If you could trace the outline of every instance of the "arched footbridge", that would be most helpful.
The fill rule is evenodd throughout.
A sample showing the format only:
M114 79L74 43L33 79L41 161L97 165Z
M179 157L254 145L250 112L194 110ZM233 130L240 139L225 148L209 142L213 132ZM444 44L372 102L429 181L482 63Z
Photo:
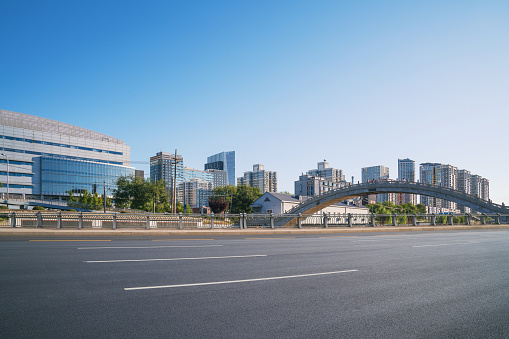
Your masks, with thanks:
M433 197L451 201L470 208L481 213L494 213L509 214L509 208L505 206L496 204L465 193L444 187L420 183L406 182L397 181L393 182L382 181L377 182L358 184L336 189L306 200L288 211L280 218L276 222L278 226L289 225L296 222L296 214L313 214L329 206L348 199L375 194L394 193L402 193L415 194Z

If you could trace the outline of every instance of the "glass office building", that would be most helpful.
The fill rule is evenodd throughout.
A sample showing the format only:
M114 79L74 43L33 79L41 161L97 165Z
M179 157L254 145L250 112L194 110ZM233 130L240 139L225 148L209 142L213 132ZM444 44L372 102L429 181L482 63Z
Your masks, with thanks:
M212 169L223 170L227 172L227 179L229 185L236 185L235 164L235 151L229 151L227 152L223 152L207 157L207 162L205 165L205 170Z
M134 168L130 167L130 148L121 140L87 129L48 119L0 109L0 181L3 185L0 191L4 196L7 191L7 172L9 176L9 194L11 198L28 198L49 200L65 198L70 190L77 193L84 191L103 193L105 181L107 195L112 195L117 178L124 175L134 175Z

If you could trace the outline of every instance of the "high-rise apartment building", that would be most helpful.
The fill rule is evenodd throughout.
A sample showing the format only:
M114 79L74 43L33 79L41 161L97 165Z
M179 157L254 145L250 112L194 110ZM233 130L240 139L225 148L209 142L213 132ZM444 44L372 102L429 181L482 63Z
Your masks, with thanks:
M227 181L227 172L223 170L213 169L208 169L204 171L183 166L183 156L179 155L175 158L175 155L167 152L158 152L156 155L150 158L150 176L152 181L165 180L167 190L171 195L173 191L173 183L176 169L176 193L177 201L184 204L189 204L193 207L199 207L208 206L208 198L212 193L212 188L226 185ZM188 201L195 201L192 203L201 204L200 206L194 206ZM199 197L208 197L202 199Z
M375 180L384 179L388 179L389 177L389 168L381 165L377 166L374 166L362 168L361 171L362 182L364 183Z
M315 176L308 174L304 174L300 176L298 181L295 181L295 196L317 196L332 190L336 189L350 185L351 184L344 181L336 182L319 176Z
M398 181L411 182L415 182L415 161L408 159L398 159ZM397 195L397 203L400 204L408 203L417 204L417 195L413 194L402 193Z
M471 190L470 194L484 200L489 201L489 180L478 175L472 175L471 178L471 184L470 188Z
M472 176L470 171L463 169L457 171L457 180L456 189L461 192L468 194L472 193L471 192L471 176ZM460 212L465 213L470 213L470 208L467 207L459 204L457 204L457 207Z
M154 181L164 180L167 190L171 194L173 194L174 181L176 176L176 187L178 192L179 183L180 184L185 181L184 176L183 155L177 155L167 152L159 152L155 156L150 157L150 175L151 181L156 182ZM177 192L177 198L179 195Z
M389 168L381 165L377 166L374 166L362 168L361 171L362 182L364 183L374 181L385 181L389 180ZM382 194L376 194L376 201L382 203L386 201L390 201L397 204L397 195L393 193L384 193ZM368 202L374 200L374 198L371 194L368 198Z
M269 192L277 192L277 172L273 171L268 171L264 169L264 165L260 164L254 164L253 167L253 171L244 172L244 176L237 179L237 184L240 185L255 187L258 187L262 193Z
M46 200L67 200L69 190L76 194L84 191L101 193L106 191L106 195L111 196L116 188L116 183L119 177L134 175L135 169L130 166L130 147L123 141L104 134L65 123L30 115L0 109L0 182L4 185L0 190L4 195L9 188L9 197L14 198L41 199ZM10 182L7 188L7 174ZM7 160L10 166L7 170Z
M345 176L342 170L329 167L329 163L325 161L317 163L317 169L309 170L307 173L308 175L322 178L330 182L345 182Z
M434 163L422 163L420 166L420 182L433 185L454 189L457 187L457 174L458 170L457 167L446 164ZM456 203L438 198L425 196L421 196L421 203L428 207L428 212L434 213L447 212L454 212L457 208Z
M226 171L227 175L228 185L235 185L236 174L235 173L235 151L229 151L227 152L223 152L207 157L207 162L204 166L205 170L210 169L222 170Z
M206 181L198 178L194 178L190 180L183 182L179 184L179 191L181 194L182 204L188 205L192 208L208 207L208 198L212 195L213 185L212 181Z

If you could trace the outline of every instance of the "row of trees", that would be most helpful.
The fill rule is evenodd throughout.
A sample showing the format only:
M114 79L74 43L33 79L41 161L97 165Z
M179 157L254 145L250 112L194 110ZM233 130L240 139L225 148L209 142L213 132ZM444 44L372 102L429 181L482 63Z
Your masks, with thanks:
M72 207L80 207L89 208L95 210L99 210L103 209L104 205L104 196L100 196L96 191L93 195L86 190L84 190L81 195L75 196L72 191L69 191L68 205ZM110 198L106 197L106 207L112 207L112 202Z
M170 196L165 188L166 186L165 182L161 180L154 182L148 179L129 176L131 177L120 177L117 181L117 188L114 193L115 204L117 208L142 210L145 211L151 211L159 213L167 213L171 212ZM177 202L177 212L182 213L191 213L191 210L188 204L186 210L184 210L184 206L179 202Z
M397 205L389 201L381 203L378 202L374 204L370 204L366 205L370 212L377 214L426 214L426 207L422 204L413 205L412 203L408 203Z

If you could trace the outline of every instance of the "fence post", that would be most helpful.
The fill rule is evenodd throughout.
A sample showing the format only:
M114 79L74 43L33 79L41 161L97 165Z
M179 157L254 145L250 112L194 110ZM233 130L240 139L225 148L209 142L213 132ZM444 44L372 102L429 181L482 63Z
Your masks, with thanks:
M11 222L10 227L15 227L16 225L16 217L15 212L11 212L10 214Z
M248 227L247 218L248 220L247 213L243 213L244 217L244 229L247 229Z
M375 216L372 212L371 217L371 225L372 227L376 227L375 218Z
M485 215L484 213L483 213L480 218L481 220L481 224L484 225L486 224Z
M449 225L453 225L453 217L450 213L448 216L448 223Z
M467 225L471 225L470 214L466 214L465 217L465 224Z
M298 223L298 228L302 228L302 214L300 213L298 213L297 221Z
M149 212L147 212L146 221L146 229L149 230L150 228L150 219Z
M58 212L57 213L57 229L60 229L61 228L62 220L62 215L60 211Z
M500 219L500 215L498 212L497 215L495 217L495 223L500 225L501 223Z
M83 227L83 215L81 210L78 215L78 229L82 229Z
M274 221L274 217L272 211L269 216L270 222L270 226L273 230L275 228Z
M214 214L215 213L211 212L211 229L214 229Z
M328 215L325 211L323 214L323 219L324 227L327 228L328 228Z
M183 214L181 213L179 213L179 229L182 230L183 228Z
M436 226L436 216L434 213L431 217L431 224L432 226Z
M392 216L393 220L393 226L398 226L397 222L396 218L397 220L397 214L394 213Z
M412 222L413 226L417 226L417 216L415 213L412 217Z
M348 225L349 227L353 227L352 218L352 216L349 212L348 215Z
M42 227L42 214L39 210L36 215L37 215L37 223L36 228L41 227Z

